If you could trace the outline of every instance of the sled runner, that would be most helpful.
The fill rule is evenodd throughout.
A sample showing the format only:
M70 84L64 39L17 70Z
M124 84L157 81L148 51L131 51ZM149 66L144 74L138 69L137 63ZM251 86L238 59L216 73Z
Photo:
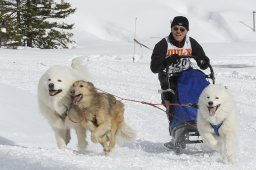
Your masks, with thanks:
M166 69L167 75L167 79L169 84L168 89L160 91L163 93L173 93L175 98L175 104L173 109L171 109L175 112L171 114L171 120L169 124L169 131L172 138L170 142L163 144L168 148L172 150L178 155L182 149L185 149L187 144L196 143L202 143L202 141L196 126L197 108L197 103L200 95L204 88L210 84L209 79L211 79L213 84L215 83L213 68L209 65L210 72L209 76L200 70L192 68L181 72L177 81L177 85L176 89L171 89L169 80L170 76L176 76L168 73L168 68ZM170 108L173 102L165 102L166 106L167 114L169 114ZM187 57L183 56L182 58L195 58L191 56Z

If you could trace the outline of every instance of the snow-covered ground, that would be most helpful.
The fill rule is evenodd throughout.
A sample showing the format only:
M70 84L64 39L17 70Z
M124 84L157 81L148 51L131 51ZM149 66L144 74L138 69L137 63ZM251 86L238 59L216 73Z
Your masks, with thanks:
M75 31L77 48L56 50L22 49L18 50L0 49L0 95L0 170L51 170L110 169L118 170L123 169L168 169L181 170L190 169L203 170L207 169L212 170L218 169L229 170L256 170L255 146L256 134L256 116L253 109L256 102L256 34L243 24L241 22L251 25L252 12L256 6L256 2L252 0L234 2L230 0L209 2L201 0L187 0L176 2L172 0L161 0L157 1L149 0L125 1L111 0L104 2L96 0L92 2L81 1L73 2L78 8L76 16L71 20L77 24ZM47 122L40 113L37 104L37 84L40 77L50 66L58 64L63 65L70 65L71 59L75 57L86 57L84 63L90 72L92 81L98 88L121 97L160 104L160 96L157 92L159 86L158 77L149 70L151 52L153 51L136 46L135 63L132 62L133 52L134 18L138 16L137 25L138 39L152 48L160 38L169 34L169 20L176 15L187 15L191 22L190 35L195 38L201 43L210 59L216 75L216 83L220 83L229 87L234 95L237 103L237 112L239 117L241 129L240 131L238 161L235 165L227 165L222 162L219 154L209 150L202 144L188 145L186 150L180 156L166 149L162 144L170 140L168 129L168 124L165 113L150 106L132 102L124 101L126 109L125 116L127 123L137 131L137 137L134 142L118 145L108 157L103 155L101 146L90 142L86 153L77 153L75 134L72 130L72 139L68 147L72 152L65 152L57 149L53 133Z

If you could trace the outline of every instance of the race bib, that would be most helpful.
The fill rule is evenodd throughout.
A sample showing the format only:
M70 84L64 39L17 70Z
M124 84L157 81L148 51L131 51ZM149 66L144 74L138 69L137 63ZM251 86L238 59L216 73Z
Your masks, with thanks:
M192 51L191 44L189 38L189 36L187 36L183 47L181 48L179 48L175 46L169 41L168 36L164 39L166 39L168 45L167 54L165 55L169 56L173 54L178 54L180 56L190 56L192 55ZM180 72L184 70L186 70L191 67L192 64L189 58L181 58L179 63L175 64L172 63L169 67L168 73L176 73ZM165 71L166 73L166 70Z
M179 63L175 64L172 63L169 67L169 73L176 73L180 72L184 70L186 70L191 67L191 61L187 58L182 58Z

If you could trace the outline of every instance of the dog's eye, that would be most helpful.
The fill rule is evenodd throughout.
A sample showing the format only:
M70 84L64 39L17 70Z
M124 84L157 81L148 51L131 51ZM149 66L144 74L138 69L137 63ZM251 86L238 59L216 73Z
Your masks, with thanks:
M215 97L215 99L219 99L219 97Z
M211 97L207 96L207 100L208 99Z
M49 81L51 81L50 77L48 80Z
M80 87L85 87L82 85L80 85Z
M62 82L63 81L59 79L58 82Z

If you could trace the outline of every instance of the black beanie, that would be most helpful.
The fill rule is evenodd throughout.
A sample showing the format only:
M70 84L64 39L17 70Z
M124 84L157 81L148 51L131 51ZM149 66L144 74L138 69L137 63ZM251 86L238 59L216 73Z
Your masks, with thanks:
M185 27L188 31L189 29L189 22L187 18L183 16L178 16L174 17L173 21L171 23L171 28L176 25Z

